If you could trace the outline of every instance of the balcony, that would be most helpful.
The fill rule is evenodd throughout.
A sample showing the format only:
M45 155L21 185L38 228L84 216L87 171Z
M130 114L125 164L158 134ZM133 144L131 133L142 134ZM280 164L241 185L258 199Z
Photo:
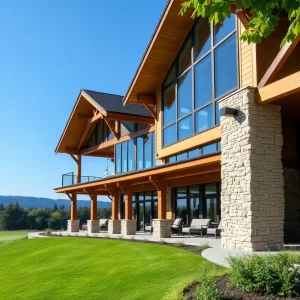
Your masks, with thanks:
M62 187L66 186L70 186L74 185L78 183L77 176L78 175L74 175L74 172L70 172L62 175ZM81 178L80 182L82 183L86 183L96 181L101 179L101 177L89 176L81 176Z

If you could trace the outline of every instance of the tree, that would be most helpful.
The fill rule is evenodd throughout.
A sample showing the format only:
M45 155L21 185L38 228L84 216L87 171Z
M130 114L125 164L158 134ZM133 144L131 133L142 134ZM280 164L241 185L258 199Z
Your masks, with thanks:
M9 205L5 207L5 209L1 215L0 223L0 227L5 230L19 230L23 229L27 227L27 218L26 214L22 208L21 209L18 203L14 204L9 204Z
M58 207L56 203L55 202L53 209L53 211L58 211Z
M233 12L238 12L243 14L243 17L249 21L247 29L241 34L240 39L249 43L258 43L263 39L267 37L277 28L280 16L286 15L288 18L290 26L288 28L285 36L281 44L282 47L286 42L293 42L300 33L300 0L187 0L182 5L180 13L184 14L190 7L193 11L192 17L199 17L208 18L209 22L213 22L215 24L222 23Z

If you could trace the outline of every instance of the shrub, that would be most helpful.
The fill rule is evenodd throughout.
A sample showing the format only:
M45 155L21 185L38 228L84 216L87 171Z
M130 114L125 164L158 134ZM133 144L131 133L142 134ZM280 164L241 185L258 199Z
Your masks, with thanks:
M195 292L195 296L197 300L221 300L222 298L221 294L219 293L217 288L217 284L216 280L211 278L205 277L204 276L201 280L201 282L200 286L198 286Z
M201 252L202 254L202 252L210 247L208 243L205 243L199 246L200 253Z
M275 295L292 297L299 293L300 273L298 269L293 265L294 263L292 257L286 253L281 253L274 255L270 254L266 255L257 255L238 257L229 257L229 264L232 269L231 278L231 283L239 288L244 292L258 292Z
M184 243L179 241L178 241L174 243L174 247L180 248L184 247Z
M52 230L51 229L47 229L46 228L45 233L47 236L51 236L52 234Z

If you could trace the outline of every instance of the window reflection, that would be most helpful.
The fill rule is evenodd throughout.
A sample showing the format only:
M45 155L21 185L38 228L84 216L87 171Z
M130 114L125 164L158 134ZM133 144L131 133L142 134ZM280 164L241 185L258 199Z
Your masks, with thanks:
M134 170L134 140L129 140L128 143L128 171L130 171Z
M211 40L210 27L211 27L207 19L200 19L197 25L196 25L194 37L195 41L195 54L194 52L195 58L193 59L197 60L205 54L211 49Z
M202 109L196 113L196 132L200 132L212 127L213 122L212 121L212 105L210 105Z
M215 25L215 30L214 28L215 34L214 43L216 44L226 37L229 34L234 30L236 25L235 26L236 21L234 20L236 20L234 16L231 16L231 17L224 20L223 24L219 24Z
M190 37L189 37L182 50L180 54L179 53L178 66L178 75L180 75L191 66L191 54L192 42Z
M163 135L163 145L166 146L173 144L176 140L176 126L175 124L170 126L165 129L164 128Z
M167 125L175 121L176 119L176 113L175 94L175 84L173 84L165 90L164 95L164 106L163 119L164 125Z
M178 140L182 140L189 137L193 134L193 123L192 116L188 116L190 117L187 117L178 122Z
M189 71L189 72L183 75L178 81L178 118L180 118L188 114L192 111L192 82L191 71Z

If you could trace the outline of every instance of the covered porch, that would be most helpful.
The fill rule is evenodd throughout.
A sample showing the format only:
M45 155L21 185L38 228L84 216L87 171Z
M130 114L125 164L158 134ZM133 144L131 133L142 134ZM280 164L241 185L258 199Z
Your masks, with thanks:
M88 233L99 233L99 221L97 218L97 196L104 195L110 197L112 204L112 216L108 224L108 234L113 235L131 236L136 234L139 225L134 217L133 204L136 193L142 193L151 191L152 195L155 195L156 208L156 213L152 219L153 237L158 239L171 237L171 225L176 216L176 211L172 202L172 188L176 187L196 185L219 182L221 181L221 166L220 162L221 158L221 154L207 155L200 158L179 162L161 165L141 171L130 172L111 176L96 181L85 183L79 183L75 185L57 188L55 192L67 194L71 201L71 216L68 222L68 232L79 232L79 221L76 216L77 208L77 195L89 195L90 199L90 220L88 220Z

